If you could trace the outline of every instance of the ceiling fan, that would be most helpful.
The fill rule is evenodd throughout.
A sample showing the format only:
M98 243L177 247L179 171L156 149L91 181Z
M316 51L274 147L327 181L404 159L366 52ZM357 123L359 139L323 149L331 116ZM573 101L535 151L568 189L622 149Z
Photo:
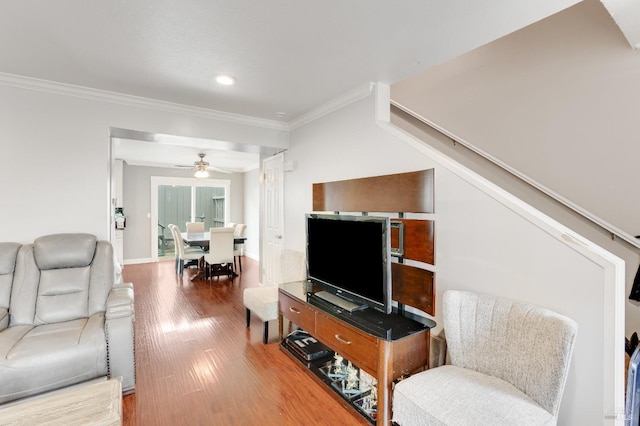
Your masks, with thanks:
M230 174L232 171L212 166L210 166L208 162L204 161L205 153L199 153L198 155L200 159L194 162L193 166L175 165L178 167L194 168L195 172L194 177L199 178L204 178L209 177L209 170L218 171L216 172L226 173Z

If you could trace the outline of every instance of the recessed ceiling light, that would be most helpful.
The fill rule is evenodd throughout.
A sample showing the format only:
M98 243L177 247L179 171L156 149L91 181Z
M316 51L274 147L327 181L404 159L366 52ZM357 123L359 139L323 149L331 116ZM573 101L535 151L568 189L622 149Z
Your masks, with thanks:
M219 74L215 76L215 81L219 84L223 85L228 86L235 84L235 80L236 81L234 77L228 74Z

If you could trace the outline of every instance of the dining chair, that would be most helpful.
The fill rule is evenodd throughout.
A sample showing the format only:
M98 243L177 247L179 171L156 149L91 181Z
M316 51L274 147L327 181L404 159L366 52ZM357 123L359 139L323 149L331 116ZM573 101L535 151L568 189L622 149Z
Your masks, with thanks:
M226 228L210 228L210 247L209 252L204 256L205 264L205 278L212 278L215 272L215 276L226 275L232 280L234 273L233 269L234 251L234 236L232 228L224 227Z
M182 277L185 265L185 261L187 261L187 266L190 264L198 264L200 259L207 253L200 248L186 247L179 228L175 225L171 224L169 226L173 234L175 245L175 258L176 266L175 264L176 271L180 277Z
M242 265L241 258L244 254L244 243L234 244L234 270L236 267L236 258L238 259L239 267L240 272L242 272ZM244 238L246 234L246 224L237 224L234 229L234 238Z
M188 233L205 232L204 226L204 222L186 222L186 232Z

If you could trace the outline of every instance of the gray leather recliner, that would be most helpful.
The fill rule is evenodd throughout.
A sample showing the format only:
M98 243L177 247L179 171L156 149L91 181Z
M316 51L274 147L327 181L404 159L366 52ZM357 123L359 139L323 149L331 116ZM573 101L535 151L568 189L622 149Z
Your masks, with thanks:
M122 377L124 392L129 393L135 389L135 376L133 326L133 285L125 283L116 283L112 245L89 234L55 234L36 239L33 244L0 243L0 384L0 403L59 388L104 376Z

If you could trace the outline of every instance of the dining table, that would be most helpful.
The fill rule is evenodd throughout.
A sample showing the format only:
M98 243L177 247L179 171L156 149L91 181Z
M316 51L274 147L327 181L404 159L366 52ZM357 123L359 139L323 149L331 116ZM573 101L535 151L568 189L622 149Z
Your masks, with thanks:
M185 243L190 246L195 246L203 248L204 250L208 250L210 241L210 231L204 232L181 232L181 235ZM246 242L247 237L234 237L234 245L238 244L242 244Z

